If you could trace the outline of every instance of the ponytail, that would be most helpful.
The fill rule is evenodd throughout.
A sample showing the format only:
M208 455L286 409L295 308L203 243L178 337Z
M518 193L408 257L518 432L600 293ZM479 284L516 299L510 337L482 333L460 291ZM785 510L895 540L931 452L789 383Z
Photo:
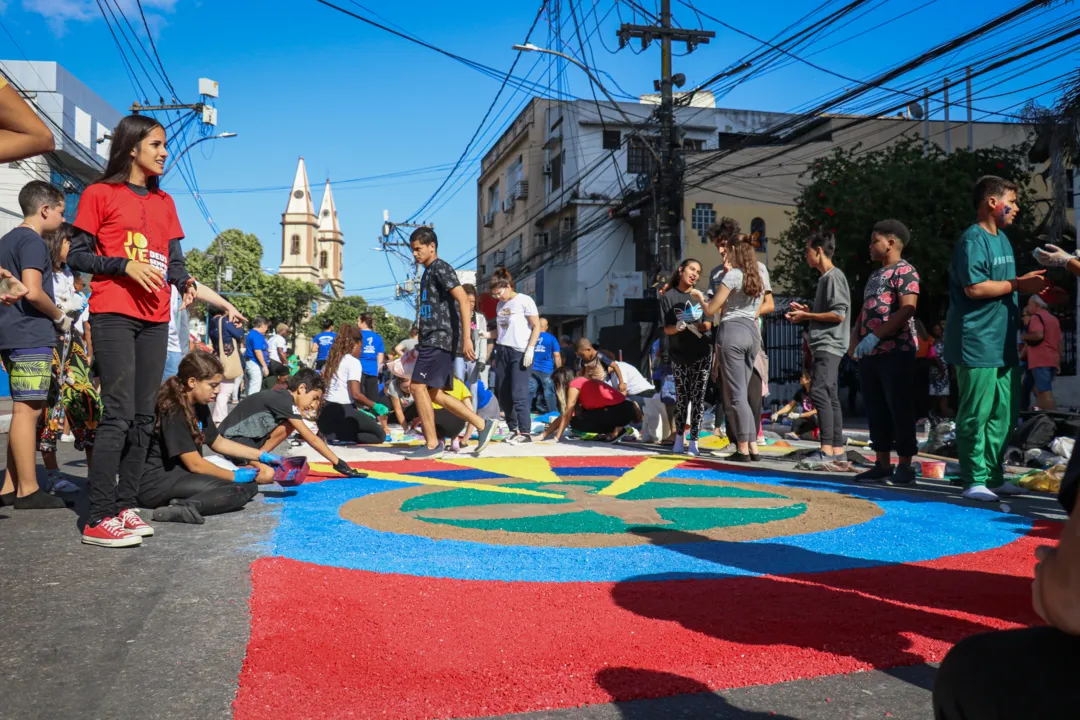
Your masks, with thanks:
M761 297L764 293L764 283L759 269L755 248L746 236L741 236L729 243L726 253L726 261L731 267L741 270L743 274L743 284L742 291L748 296L754 298Z
M167 414L178 409L182 411L190 433L197 446L201 446L206 440L195 415L194 408L187 395L187 379L194 379L198 381L208 380L217 375L223 375L224 370L220 360L215 356L201 350L194 350L183 358L179 366L177 375L167 378L159 390L157 402L157 417L154 429L160 431L162 418Z

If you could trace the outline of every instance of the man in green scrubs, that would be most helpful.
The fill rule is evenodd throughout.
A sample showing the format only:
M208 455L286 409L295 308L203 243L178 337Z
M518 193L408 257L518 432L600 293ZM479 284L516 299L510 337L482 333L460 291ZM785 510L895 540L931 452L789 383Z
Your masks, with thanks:
M957 449L966 498L989 502L998 501L998 495L1024 492L1021 488L1004 482L1002 463L1005 444L1016 421L1019 396L1019 362L1016 335L1018 328L1018 292L1036 294L1046 287L1042 269L1017 277L1013 248L1004 232L1018 214L1017 184L996 176L985 176L976 183L973 196L978 221L965 230L954 249L949 281L950 305L947 317L945 360L956 368L960 396L956 423Z

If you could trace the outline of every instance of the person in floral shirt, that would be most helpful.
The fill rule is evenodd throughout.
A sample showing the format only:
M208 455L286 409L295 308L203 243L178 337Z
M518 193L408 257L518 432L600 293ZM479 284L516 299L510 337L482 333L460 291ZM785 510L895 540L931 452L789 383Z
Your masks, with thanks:
M877 455L875 466L854 479L861 483L878 483L886 480L895 485L912 485L915 477L911 462L917 450L913 378L917 343L914 322L920 280L917 270L900 256L910 237L908 229L899 220L884 220L874 226L869 247L871 258L883 266L869 277L865 287L862 309L853 327L850 353L859 363L861 388L865 398L872 446ZM890 452L894 446L900 461L894 473L891 467Z

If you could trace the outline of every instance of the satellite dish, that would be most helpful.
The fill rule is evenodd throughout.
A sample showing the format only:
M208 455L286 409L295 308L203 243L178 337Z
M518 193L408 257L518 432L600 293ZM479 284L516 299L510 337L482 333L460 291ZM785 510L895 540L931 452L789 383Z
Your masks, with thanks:
M907 107L908 112L911 117L917 120L923 118L924 112L922 107L918 101L912 101Z

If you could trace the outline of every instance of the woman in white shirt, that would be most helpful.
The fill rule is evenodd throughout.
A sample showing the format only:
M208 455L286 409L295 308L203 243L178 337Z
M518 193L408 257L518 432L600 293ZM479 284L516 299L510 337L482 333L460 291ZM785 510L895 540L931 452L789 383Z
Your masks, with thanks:
M362 370L359 358L362 348L362 338L359 328L352 324L342 326L329 352L322 374L328 388L324 397L324 405L317 421L318 429L328 443L380 444L385 441L385 431L376 418L389 412L386 407L365 396L361 390Z
M496 312L497 334L494 365L495 373L495 395L505 416L511 435L506 441L510 444L519 444L526 441L531 431L529 384L531 373L530 368L540 332L539 314L533 298L515 291L512 275L503 267L495 269L490 282L490 293L499 301Z

